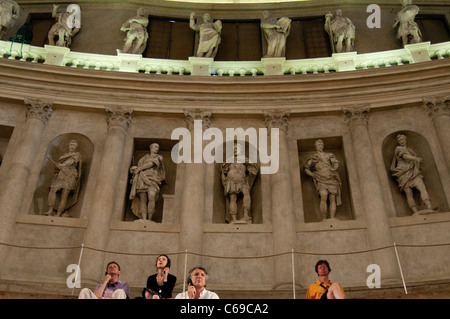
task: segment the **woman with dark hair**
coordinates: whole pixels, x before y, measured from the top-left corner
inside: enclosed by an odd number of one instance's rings
[[[172,292],[175,285],[177,279],[175,275],[169,274],[169,271],[171,264],[170,258],[166,254],[162,254],[157,257],[155,264],[157,271],[157,273],[148,277],[147,282],[146,288],[144,288],[142,294],[145,299],[154,299],[155,294],[164,299],[168,299],[172,298]]]

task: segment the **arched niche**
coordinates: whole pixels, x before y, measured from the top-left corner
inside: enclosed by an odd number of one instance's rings
[[[72,140],[76,140],[78,144],[77,150],[81,155],[82,160],[81,165],[81,175],[78,190],[70,192],[67,203],[68,208],[66,214],[61,215],[66,217],[68,212],[72,218],[80,218],[82,205],[89,174],[94,148],[92,142],[84,135],[77,133],[67,133],[54,138],[49,144],[45,155],[35,191],[33,199],[33,204],[29,214],[45,214],[48,210],[48,197],[53,178],[54,178],[56,171],[54,162],[58,162],[59,158],[68,152],[69,142]],[[58,191],[54,208],[58,207],[61,192]]]
[[[225,195],[223,182],[222,181],[222,167],[223,163],[215,163],[214,166],[213,203],[212,222],[221,224],[230,222],[230,216],[228,212],[229,201]],[[248,142],[245,142],[245,154],[248,159],[250,152],[257,155],[256,158],[256,164],[258,168],[258,172],[253,182],[250,192],[251,203],[250,214],[253,224],[263,224],[262,205],[261,176],[258,150],[256,146]],[[239,193],[237,200],[237,219],[242,218],[244,209],[243,204],[243,195]],[[223,162],[225,163],[226,159],[229,155],[226,151],[226,142],[223,145]]]
[[[409,216],[414,214],[407,203],[406,194],[399,189],[396,177],[392,176],[390,168],[392,163],[396,146],[398,146],[397,135],[401,133],[407,136],[407,147],[413,150],[416,154],[416,156],[420,157],[424,160],[420,165],[424,183],[430,198],[433,207],[438,207],[440,211],[448,211],[448,204],[446,200],[439,174],[428,142],[423,136],[413,131],[404,130],[406,131],[397,131],[392,133],[385,138],[382,144],[382,151],[384,163],[396,214],[397,217]],[[420,194],[417,190],[413,190],[415,200],[418,205],[418,209],[421,210],[425,208],[424,204],[420,198]]]
[[[322,222],[320,210],[320,199],[316,191],[313,179],[305,173],[304,167],[310,157],[316,153],[315,142],[320,138],[324,143],[324,147],[323,152],[332,153],[339,162],[338,172],[341,180],[341,198],[342,204],[337,207],[335,219],[344,220],[351,220],[355,219],[349,183],[345,155],[343,148],[342,137],[329,137],[297,140],[301,184],[303,204],[304,214],[304,220],[306,223],[311,222]],[[329,218],[329,211],[326,216]]]
[[[150,150],[149,148],[152,143],[157,143],[160,147],[158,152],[163,158],[163,162],[165,170],[165,180],[161,183],[158,198],[156,202],[155,212],[152,217],[152,222],[163,223],[163,214],[173,214],[174,212],[165,211],[165,207],[174,207],[165,201],[171,201],[175,191],[175,186],[177,170],[177,165],[171,158],[171,153],[172,149],[177,142],[176,140],[152,138],[134,138],[134,147],[132,155],[131,166],[136,166],[141,158],[145,155],[150,154]],[[126,194],[126,205],[123,220],[126,221],[134,221],[140,219],[131,211],[131,206],[132,202],[129,198],[131,187],[131,183],[132,175],[128,169],[128,180]]]
[[[14,127],[7,126],[3,125],[0,125],[0,167],[2,162],[10,139],[14,129]]]

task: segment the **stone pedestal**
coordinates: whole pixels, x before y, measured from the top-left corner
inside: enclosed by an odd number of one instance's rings
[[[283,66],[286,59],[284,57],[280,57],[278,58],[262,58],[261,61],[263,63],[264,67],[264,74],[267,75],[283,75]]]
[[[430,42],[423,42],[421,43],[420,43],[405,45],[405,49],[410,53],[413,59],[414,63],[429,61],[431,61],[428,51],[429,45],[430,47]]]
[[[126,72],[133,72],[137,73],[138,71],[138,64],[141,59],[142,59],[142,55],[138,54],[135,54],[121,53],[120,50],[117,50],[117,56],[118,56],[120,60],[119,71]]]
[[[344,53],[336,53],[332,54],[333,59],[336,61],[337,65],[337,70],[338,72],[355,70],[355,64],[354,60],[357,54],[357,52],[346,52]]]
[[[49,45],[45,45],[46,54],[46,58],[44,64],[47,64],[59,66],[63,66],[64,64],[64,59],[66,55],[70,52],[70,49],[65,47],[61,47]]]
[[[214,60],[213,58],[195,57],[189,57],[189,62],[191,63],[192,69],[191,75],[196,76],[210,76],[211,74],[211,65]]]

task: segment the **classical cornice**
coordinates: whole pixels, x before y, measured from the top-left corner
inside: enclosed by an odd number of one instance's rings
[[[0,98],[23,100],[29,96],[54,101],[55,107],[66,107],[74,109],[101,109],[112,103],[132,108],[138,113],[183,113],[184,109],[200,108],[209,110],[216,114],[261,114],[261,110],[272,110],[276,108],[291,110],[291,114],[331,112],[341,113],[341,108],[363,103],[372,105],[370,109],[389,108],[415,104],[420,105],[424,96],[437,95],[447,95],[450,90],[450,59],[444,59],[386,68],[362,70],[324,74],[289,75],[285,76],[233,77],[174,76],[166,75],[114,72],[54,66],[4,59],[0,59]]]

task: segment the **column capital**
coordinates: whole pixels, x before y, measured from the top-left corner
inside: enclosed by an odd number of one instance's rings
[[[352,107],[343,107],[342,109],[345,116],[345,122],[346,122],[349,129],[353,129],[356,125],[357,126],[361,125],[367,127],[368,125],[368,117],[370,109],[370,105],[364,104],[366,105],[356,105]]]
[[[443,115],[450,115],[450,96],[443,96],[437,95],[435,96],[429,96],[425,97],[422,99],[424,104],[425,109],[428,115],[433,119],[438,116]]]
[[[44,125],[45,125],[50,117],[53,110],[52,109],[53,101],[40,99],[38,98],[25,98],[24,103],[25,103],[27,108],[26,113],[26,117],[27,119],[32,118],[38,119],[38,120],[42,121]]]
[[[187,128],[191,131],[194,127],[194,120],[201,120],[202,122],[202,126],[203,130],[204,130],[210,127],[211,123],[211,117],[212,113],[210,111],[196,108],[198,109],[184,109],[185,120]]]
[[[116,127],[121,129],[126,132],[131,123],[132,119],[132,115],[133,109],[131,108],[124,108],[120,106],[107,106],[105,107],[108,132],[112,128]]]
[[[263,111],[264,119],[265,124],[268,129],[274,128],[278,128],[282,131],[287,134],[287,132],[289,125],[289,121],[290,111],[286,110],[274,110],[270,111]]]

